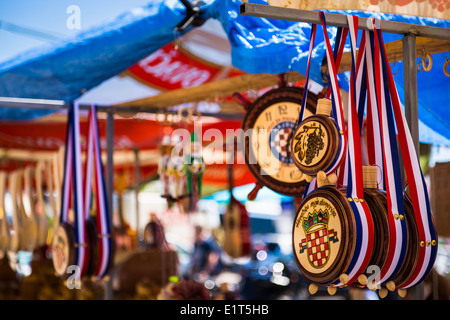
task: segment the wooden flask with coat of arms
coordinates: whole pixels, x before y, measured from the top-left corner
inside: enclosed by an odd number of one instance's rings
[[[338,281],[340,276],[346,272],[355,248],[356,239],[354,231],[356,227],[352,210],[343,191],[333,186],[319,184],[319,187],[306,196],[297,210],[294,222],[292,235],[294,255],[299,269],[307,279],[318,285],[328,285]]]
[[[315,285],[330,285],[341,280],[346,271],[353,256],[356,240],[355,219],[346,197],[346,188],[337,188],[331,185],[323,185],[324,180],[319,180],[319,187],[310,193],[302,202],[295,217],[293,229],[293,244],[294,254],[298,267],[306,278]],[[364,200],[367,204],[373,218],[375,231],[372,254],[368,265],[375,266],[381,270],[385,265],[390,244],[389,217],[386,191],[378,189],[377,178],[377,167],[371,166],[363,166]],[[410,200],[404,196],[405,215],[393,219],[405,219],[407,223],[408,243],[405,259],[397,273],[384,285],[391,291],[400,286],[409,278],[414,269],[414,264],[417,259],[419,250],[418,233]],[[367,283],[371,272],[360,275],[354,285],[367,288],[373,291],[377,289],[377,283]],[[387,293],[386,288],[381,288],[384,292],[380,292],[380,296]],[[314,294],[314,290],[310,289],[310,293]]]

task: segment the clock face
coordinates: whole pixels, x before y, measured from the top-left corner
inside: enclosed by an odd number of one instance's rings
[[[301,107],[301,101],[303,94],[303,88],[288,87],[271,90],[255,101],[249,109],[243,123],[243,129],[246,136],[245,147],[246,163],[255,177],[264,185],[277,192],[288,195],[298,196],[302,194],[306,183],[288,150],[289,137],[298,119]],[[309,96],[305,116],[312,115],[317,99]]]
[[[294,127],[299,115],[300,107],[297,103],[287,101],[275,103],[267,107],[257,118],[253,127],[251,139],[251,151],[261,168],[261,175],[268,175],[277,180],[288,183],[295,183],[301,181],[302,176],[294,163],[292,158],[288,153],[288,139],[290,134]]]

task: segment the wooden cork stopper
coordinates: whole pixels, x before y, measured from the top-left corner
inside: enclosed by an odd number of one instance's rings
[[[329,286],[327,289],[328,294],[330,295],[334,295],[336,293],[337,289],[337,288],[333,286]]]
[[[347,274],[343,273],[339,278],[341,282],[345,285],[347,284],[349,280],[349,276]]]
[[[394,291],[396,287],[395,283],[392,281],[390,281],[386,283],[386,288],[390,291]]]
[[[363,166],[363,187],[366,188],[377,188],[378,186],[377,167],[375,166]]]
[[[398,295],[403,298],[406,297],[407,291],[406,289],[398,289]]]
[[[318,100],[316,110],[316,115],[321,115],[330,116],[331,113],[332,103],[330,99],[323,98]]]
[[[310,284],[308,289],[310,294],[313,295],[318,291],[318,286],[316,285],[318,284],[312,283]]]
[[[385,288],[381,288],[378,292],[380,298],[383,299],[387,296],[388,292],[389,291]]]
[[[336,186],[337,182],[337,176],[335,173],[331,173],[328,177],[324,171],[319,171],[317,175],[317,185],[318,187],[327,186]]]
[[[362,285],[367,285],[368,281],[367,276],[366,276],[363,274],[362,274],[358,276],[358,282]]]

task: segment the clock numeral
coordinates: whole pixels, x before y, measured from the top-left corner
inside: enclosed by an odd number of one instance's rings
[[[286,111],[288,111],[287,109],[287,105],[283,104],[282,104],[278,106],[279,115],[285,115],[289,112]]]
[[[267,112],[265,113],[266,121],[272,121],[272,116],[271,112]]]

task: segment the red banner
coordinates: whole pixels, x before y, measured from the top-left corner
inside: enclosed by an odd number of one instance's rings
[[[210,81],[226,78],[242,74],[239,70],[218,65],[195,56],[184,49],[177,48],[171,43],[168,44],[128,69],[126,73],[135,79],[160,90],[169,90],[194,87]]]

